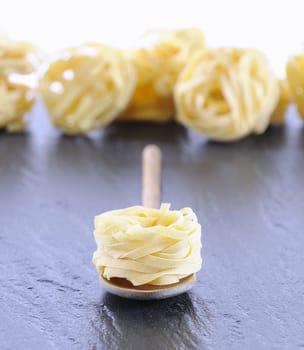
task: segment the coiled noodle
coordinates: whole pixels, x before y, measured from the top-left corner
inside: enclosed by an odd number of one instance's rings
[[[186,208],[179,210],[170,210],[170,204],[162,204],[160,209],[153,209],[136,206],[124,209],[111,211],[101,214],[95,218],[95,229],[94,234],[97,245],[93,258],[93,262],[101,275],[105,278],[109,279],[113,277],[125,278],[135,286],[146,284],[157,285],[164,285],[176,283],[181,279],[198,271],[201,267],[201,258],[200,254],[201,244],[201,227],[197,220],[196,216],[190,208]]]
[[[279,97],[279,83],[269,68],[266,58],[256,50],[252,49],[228,48],[219,48],[196,54],[182,72],[175,88],[175,100],[177,108],[177,119],[186,126],[205,134],[212,139],[223,141],[239,139],[253,133],[259,134],[264,132],[270,122],[271,115],[277,104]]]

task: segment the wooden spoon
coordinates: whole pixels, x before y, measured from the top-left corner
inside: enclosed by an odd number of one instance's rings
[[[131,299],[144,300],[162,299],[175,296],[183,293],[192,288],[196,281],[196,275],[193,274],[185,278],[174,284],[157,286],[147,284],[139,286],[133,286],[133,284],[127,280],[122,278],[111,278],[109,281],[100,274],[100,280],[103,287],[107,292],[123,297]],[[147,145],[144,149],[142,154],[142,172],[143,176],[142,181],[142,198],[143,206],[149,208],[159,208],[160,202],[160,189],[161,167],[161,151],[159,147],[155,145]]]

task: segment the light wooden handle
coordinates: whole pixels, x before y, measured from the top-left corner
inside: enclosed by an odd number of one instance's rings
[[[159,208],[160,202],[160,188],[161,166],[161,151],[159,147],[155,145],[147,145],[144,149],[142,155],[142,177],[143,175],[142,184],[142,198],[143,206],[149,208]]]

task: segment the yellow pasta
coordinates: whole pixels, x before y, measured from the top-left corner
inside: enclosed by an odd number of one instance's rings
[[[287,80],[280,80],[280,95],[278,103],[271,117],[271,124],[274,125],[281,125],[285,122],[286,110],[292,99],[291,100],[291,95],[289,85]]]
[[[40,85],[39,89],[50,116],[53,122],[57,127],[61,128],[68,134],[81,134],[104,126],[111,122],[128,104],[135,88],[136,78],[135,68],[131,62],[125,58],[124,54],[119,50],[98,44],[87,44],[82,46],[65,50],[59,53],[57,57],[49,63],[46,71],[40,81]]]
[[[21,83],[20,80],[25,81],[28,74],[33,73],[37,66],[36,50],[33,45],[23,42],[14,41],[4,36],[0,36],[0,129],[3,129],[9,132],[15,132],[23,130],[26,126],[26,114],[31,108],[35,100],[33,89],[25,83]]]
[[[170,204],[162,204],[160,209],[153,209],[137,206],[119,210],[110,211],[95,217],[95,229],[94,234],[98,249],[94,252],[93,261],[98,271],[104,278],[109,279],[116,277],[127,279],[135,286],[147,284],[154,285],[166,285],[175,283],[201,269],[201,228],[193,211],[189,208],[178,210],[170,210]]]
[[[296,104],[299,113],[303,120],[304,118],[304,55],[299,55],[290,58],[287,64],[286,69],[287,76],[291,94],[293,100]]]
[[[175,99],[177,110],[177,120],[186,126],[205,134],[212,139],[222,141],[227,141],[239,139],[252,133],[259,134],[264,132],[270,122],[271,115],[277,104],[279,97],[279,83],[269,68],[266,58],[260,53],[253,49],[229,48],[218,48],[199,53],[193,57],[181,73],[175,88]]]
[[[198,50],[206,48],[204,38],[200,30],[196,29],[184,29],[180,30],[152,30],[147,32],[143,39],[143,46],[133,51],[130,55],[136,66],[138,78],[137,85],[131,102],[128,109],[118,118],[121,120],[130,120],[147,121],[164,122],[173,118],[175,111],[173,97],[173,89],[179,74],[191,55]]]
[[[20,84],[12,83],[4,79],[0,79],[0,129],[4,129],[9,132],[15,132],[23,130],[27,126],[25,115],[31,108],[35,100],[35,96],[29,87],[25,85]]]
[[[28,74],[34,72],[37,66],[36,49],[34,46],[28,43],[24,42],[15,41],[5,36],[0,36],[0,77],[7,76],[12,73],[16,74]]]

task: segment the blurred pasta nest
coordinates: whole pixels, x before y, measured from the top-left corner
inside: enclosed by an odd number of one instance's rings
[[[217,48],[196,54],[182,71],[175,88],[175,99],[177,110],[177,119],[186,126],[205,134],[212,139],[222,141],[237,140],[252,133],[259,134],[264,132],[270,122],[271,116],[277,105],[280,93],[279,82],[270,69],[266,58],[259,52],[253,49],[231,48]]]
[[[43,70],[39,85],[39,90],[53,122],[57,127],[61,128],[68,134],[81,134],[105,126],[115,119],[118,114],[125,108],[129,102],[135,87],[136,79],[136,75],[134,66],[125,56],[122,51],[106,46],[100,44],[88,43],[78,47],[66,49],[59,52],[47,63]]]
[[[38,62],[36,48],[31,44],[24,42],[15,41],[5,36],[0,36],[0,128],[12,132],[23,130],[27,126],[26,114],[31,108],[35,100],[34,87],[29,84],[28,76],[36,70]]]
[[[175,108],[173,98],[173,89],[179,74],[192,54],[205,48],[205,41],[200,29],[182,29],[180,30],[151,30],[145,33],[141,39],[137,48],[129,52],[130,59],[135,63],[138,78],[136,88],[132,99],[128,109],[118,118],[122,120],[132,120],[162,122],[172,119],[175,113]]]

